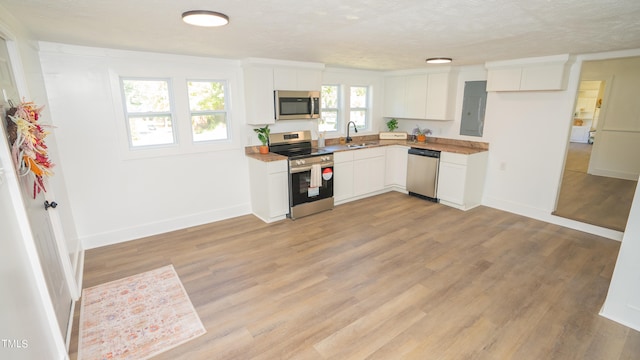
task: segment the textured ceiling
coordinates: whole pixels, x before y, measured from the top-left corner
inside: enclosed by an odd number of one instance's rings
[[[221,1],[169,0],[0,0],[0,4],[40,40],[90,46],[238,59],[252,57],[318,62],[333,66],[385,70],[426,67],[425,58],[441,56],[454,57],[454,65],[482,64],[489,61],[561,54],[576,54],[640,48],[640,0],[408,0],[402,1],[384,0],[272,0],[268,1],[250,0]],[[230,24],[221,28],[197,28],[184,24],[180,17],[182,12],[197,9],[220,11],[230,16]]]

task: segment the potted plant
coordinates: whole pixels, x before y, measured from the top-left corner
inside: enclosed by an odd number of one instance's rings
[[[386,125],[389,131],[392,132],[396,129],[398,128],[398,123],[396,119],[394,118],[393,118],[386,122]]]
[[[415,137],[416,141],[421,142],[426,142],[426,135],[428,135],[432,134],[432,130],[425,128],[421,128],[418,124],[413,130],[413,134]]]
[[[269,125],[266,125],[265,127],[254,129],[254,130],[258,135],[259,140],[263,143],[262,144],[259,149],[260,154],[267,154],[269,151],[268,143],[269,137],[270,132]]]

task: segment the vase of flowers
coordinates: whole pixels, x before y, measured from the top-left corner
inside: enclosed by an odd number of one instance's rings
[[[418,124],[413,130],[413,134],[415,138],[416,141],[421,142],[426,142],[426,135],[428,135],[433,134],[431,130],[427,128],[421,128]]]

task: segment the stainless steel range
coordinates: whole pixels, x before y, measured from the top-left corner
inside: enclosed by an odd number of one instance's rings
[[[322,149],[312,148],[311,131],[300,131],[298,132],[276,133],[269,135],[269,152],[280,154],[288,157],[289,179],[289,218],[294,219],[334,208],[333,187],[334,180],[333,165],[333,154]]]

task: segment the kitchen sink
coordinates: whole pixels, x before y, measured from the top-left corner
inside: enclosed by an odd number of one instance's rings
[[[355,144],[346,144],[347,148],[354,149],[362,148],[374,145],[377,145],[377,143],[359,143]]]

